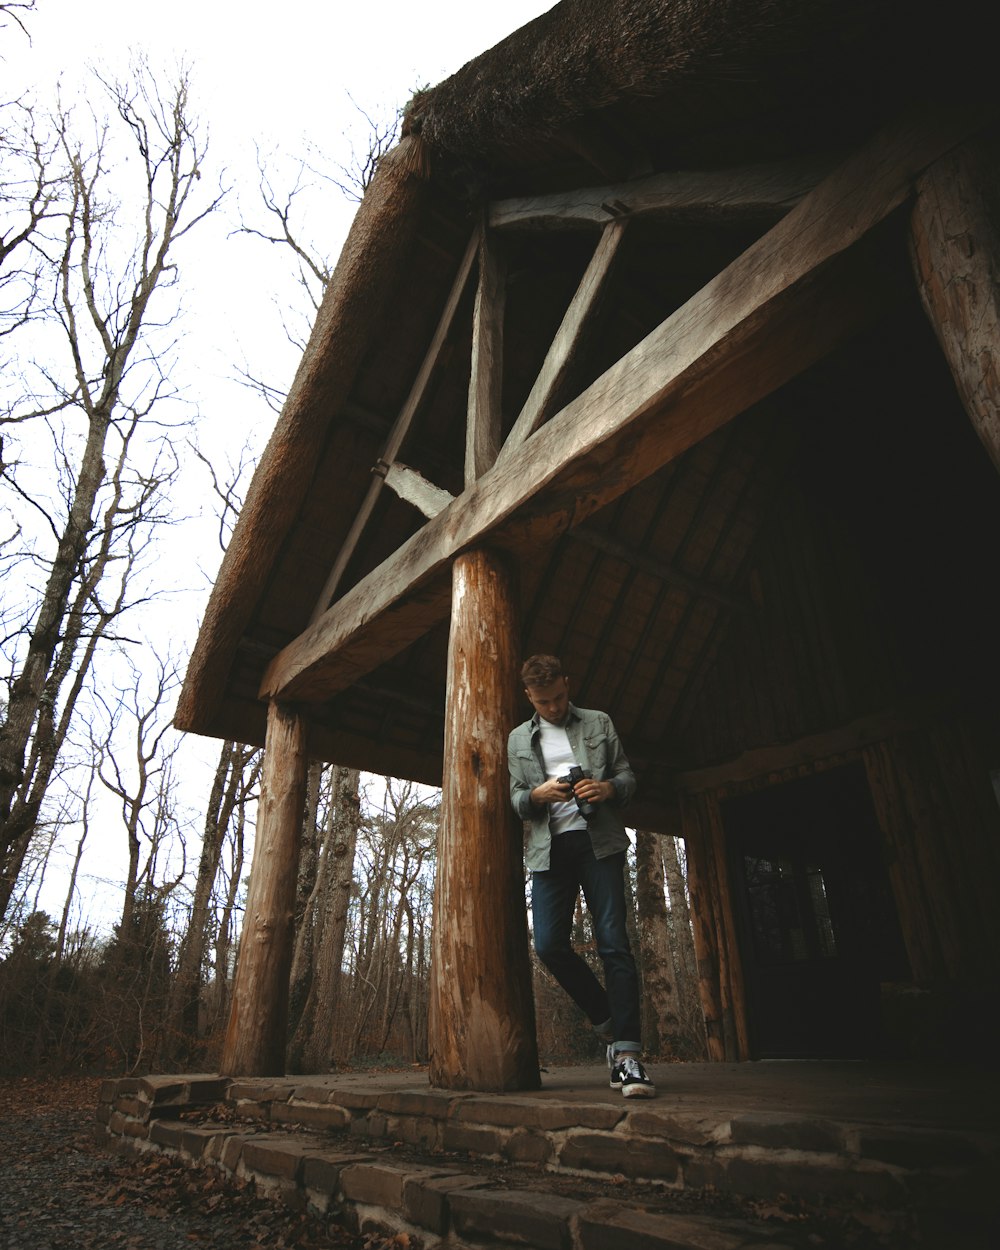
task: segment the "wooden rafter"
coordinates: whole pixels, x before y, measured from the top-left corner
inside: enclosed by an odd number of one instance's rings
[[[670,584],[686,591],[695,597],[710,599],[732,609],[743,611],[753,610],[750,600],[733,594],[721,586],[686,574],[667,563],[630,548],[604,532],[587,526],[580,526],[572,531],[571,536],[635,569],[646,573],[662,582]]]
[[[923,304],[950,367],[962,402],[983,445],[1000,472],[1000,229],[997,222],[998,206],[997,163],[1000,142],[996,129],[989,138],[964,145],[921,177],[912,216],[911,241],[914,266]]]
[[[916,175],[982,124],[978,116],[909,115],[876,138],[512,454],[467,489],[276,657],[264,675],[260,695],[322,701],[408,646],[447,614],[450,594],[448,573],[454,555],[476,544],[493,543],[521,553],[536,550],[654,472],[827,353],[879,313],[884,299],[897,297],[897,276],[864,237],[908,198]]]
[[[503,359],[503,324],[506,289],[506,267],[503,249],[497,238],[487,229],[484,218],[479,235],[479,278],[473,316],[471,365],[466,434],[465,483],[469,487],[494,464],[500,447],[501,431],[501,394]]]
[[[469,279],[478,251],[478,232],[473,232],[463,257],[431,342],[407,398],[394,423],[378,462],[387,466],[393,463],[408,433],[426,392],[451,331],[457,309]],[[373,512],[386,476],[375,474],[316,604],[310,621],[316,621],[328,608],[336,593],[345,570],[353,555]]]
[[[549,414],[555,396],[576,354],[585,326],[597,303],[624,234],[626,219],[614,219],[605,226],[598,245],[549,349],[537,378],[525,403],[500,452],[500,458],[506,458],[537,429]]]
[[[568,192],[494,202],[489,211],[489,225],[493,230],[601,227],[624,213],[632,217],[682,215],[689,220],[700,215],[714,223],[725,215],[777,220],[809,193],[832,169],[834,161],[811,159],[709,171],[661,173],[626,183],[580,189]]]
[[[390,487],[399,498],[403,499],[419,509],[427,517],[433,517],[454,500],[454,496],[448,491],[433,484],[415,469],[396,461],[389,465],[379,462],[374,471],[381,476],[386,486]]]

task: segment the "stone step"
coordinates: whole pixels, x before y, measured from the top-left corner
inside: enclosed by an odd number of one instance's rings
[[[111,1141],[134,1153],[154,1149],[247,1178],[291,1207],[336,1215],[355,1227],[405,1232],[422,1246],[472,1247],[489,1240],[577,1250],[660,1250],[667,1247],[718,1248],[816,1245],[807,1238],[850,1226],[852,1240],[825,1244],[903,1245],[922,1228],[939,1228],[957,1193],[983,1194],[996,1171],[997,1143],[989,1134],[909,1124],[853,1123],[791,1112],[689,1109],[662,1101],[634,1103],[617,1096],[495,1095],[432,1090],[415,1079],[366,1084],[337,1077],[230,1081],[208,1076],[137,1078],[105,1083],[99,1113]]]

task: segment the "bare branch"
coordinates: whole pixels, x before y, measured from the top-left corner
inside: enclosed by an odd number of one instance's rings
[[[2,19],[10,18],[21,30],[24,34],[29,35],[21,14],[27,14],[35,9],[36,0],[7,0],[0,4],[0,30],[8,24]]]
[[[88,148],[78,138],[72,112],[59,106],[45,133],[28,110],[19,151],[31,174],[17,190],[22,220],[3,234],[9,259],[29,248],[40,280],[21,278],[22,307],[6,324],[41,316],[43,286],[52,290],[45,314],[49,331],[60,330],[69,369],[31,363],[35,385],[27,384],[2,419],[12,426],[50,418],[64,517],[59,523],[43,504],[54,546],[29,628],[15,634],[9,702],[0,729],[0,915],[5,909],[65,737],[72,709],[101,640],[128,606],[126,588],[153,528],[168,519],[161,502],[178,466],[169,442],[170,425],[153,414],[171,394],[169,355],[175,345],[163,332],[175,318],[159,296],[177,281],[173,250],[179,240],[218,206],[224,192],[202,194],[202,171],[206,146],[191,118],[188,75],[184,69],[167,92],[142,60],[128,82],[101,80],[117,116],[117,126],[92,113],[93,137]],[[34,505],[32,491],[6,467],[0,479],[20,508]],[[139,181],[119,199],[111,197],[112,175],[119,168]],[[84,418],[83,435],[68,424],[74,415]],[[40,561],[44,543],[29,558]],[[124,139],[132,154],[122,161]],[[105,578],[111,593],[100,592]]]

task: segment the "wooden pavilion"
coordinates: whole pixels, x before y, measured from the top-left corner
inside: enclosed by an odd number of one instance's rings
[[[560,653],[580,703],[611,712],[639,776],[634,825],[684,837],[711,1058],[873,1054],[890,1034],[899,1054],[974,1048],[997,998],[1000,744],[1000,385],[997,108],[977,28],[984,4],[910,5],[869,0],[566,0],[410,103],[399,144],[382,161],[360,207],[281,416],[256,473],[205,615],[175,719],[181,729],[266,745],[266,780],[224,1071],[260,1075],[282,1071],[295,852],[308,756],[443,786],[431,1017],[432,1083],[457,1089],[528,1089],[538,1083],[518,831],[507,801],[505,734],[525,713],[515,675],[525,653]]]

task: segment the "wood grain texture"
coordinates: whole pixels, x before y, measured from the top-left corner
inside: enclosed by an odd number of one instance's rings
[[[481,233],[479,251],[479,277],[473,315],[471,365],[467,415],[465,483],[469,487],[493,465],[500,447],[501,427],[501,398],[503,367],[503,328],[506,297],[506,266],[503,246],[484,226]]]
[[[949,365],[961,400],[992,462],[1000,472],[1000,196],[1000,140],[996,133],[967,143],[933,164],[918,181],[911,227],[911,251],[922,302]]]
[[[455,561],[448,663],[442,801],[435,894],[430,1022],[430,1084],[445,1088],[501,1091],[540,1087],[528,949],[521,832],[510,804],[506,749],[507,734],[517,719],[518,620],[511,576],[502,557],[481,549],[460,555]]]
[[[478,250],[478,232],[473,232],[450,291],[433,337],[420,368],[386,441],[380,460],[391,466],[399,453],[425,396],[451,334],[456,312],[469,279]],[[325,612],[335,595],[347,566],[352,558],[375,509],[385,478],[375,475],[331,569],[312,615],[312,622]]]
[[[712,223],[726,218],[771,216],[776,220],[808,194],[832,169],[829,160],[812,158],[708,171],[670,171],[626,182],[539,196],[514,198],[493,203],[488,214],[490,227],[497,230],[512,229],[599,228],[623,213],[636,218],[682,216],[688,221],[699,216]]]
[[[881,311],[882,301],[897,297],[896,275],[886,273],[864,238],[908,197],[915,176],[964,137],[973,124],[965,115],[951,120],[936,115],[906,118],[858,154],[513,453],[490,470],[276,657],[262,680],[261,695],[324,700],[422,635],[448,611],[448,564],[457,553],[485,541],[522,554],[544,545],[666,464],[831,350]]]
[[[454,500],[454,495],[429,481],[415,469],[396,461],[388,466],[384,474],[385,484],[400,498],[416,506],[426,517],[433,517]]]
[[[534,432],[548,415],[554,398],[578,350],[585,326],[596,306],[625,232],[626,220],[612,220],[604,229],[597,247],[561,322],[534,384],[500,452],[501,458],[508,456]]]
[[[230,1013],[219,1073],[229,1076],[271,1076],[284,1074],[289,978],[293,949],[294,908],[300,832],[305,799],[307,762],[305,721],[294,710],[272,702],[269,708],[267,736],[254,855]]]

